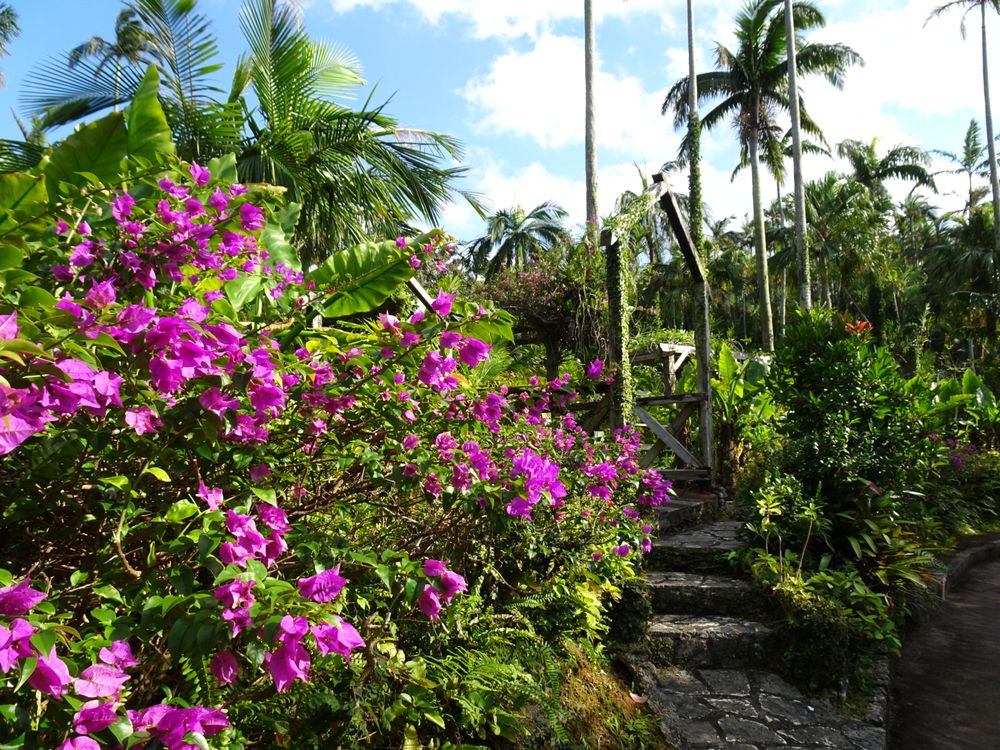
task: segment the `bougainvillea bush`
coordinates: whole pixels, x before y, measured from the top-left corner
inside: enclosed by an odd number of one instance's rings
[[[36,174],[0,175],[0,539],[0,737],[5,747],[385,747],[490,743],[518,737],[520,707],[545,697],[545,682],[529,669],[564,639],[584,642],[602,633],[602,604],[632,572],[650,532],[639,511],[666,502],[669,483],[637,465],[637,437],[626,431],[597,444],[575,425],[566,380],[517,391],[472,384],[494,341],[509,336],[509,320],[441,291],[406,316],[378,312],[422,262],[442,262],[448,246],[441,232],[345,249],[317,268],[302,270],[287,240],[298,214],[270,187],[238,185],[232,158],[201,165],[175,163],[153,89],[129,109],[85,127],[58,146]]]

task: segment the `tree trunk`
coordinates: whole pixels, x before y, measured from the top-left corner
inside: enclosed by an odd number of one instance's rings
[[[695,68],[693,0],[687,0],[689,83],[689,134],[691,143],[690,154],[689,187],[689,230],[694,252],[702,259],[703,237],[703,210],[700,165],[700,132],[701,128],[698,107],[698,94],[697,77]]]
[[[785,0],[786,28],[786,56],[788,61],[789,107],[793,140],[793,166],[795,209],[795,251],[799,274],[799,304],[807,311],[812,310],[810,262],[805,234],[806,230],[806,222],[803,178],[799,104],[797,84],[797,72],[794,21],[792,10],[792,0]]]
[[[994,250],[996,258],[1000,258],[1000,181],[998,181],[998,173],[996,149],[991,109],[988,69],[986,23],[986,0],[980,2],[982,23],[982,49],[985,116],[993,205],[994,231]]]
[[[757,258],[758,291],[760,308],[761,346],[765,351],[774,351],[773,329],[768,270],[768,265],[764,217],[761,192],[758,138],[757,133],[751,133],[749,140],[749,148],[752,184],[754,220],[754,241]]]
[[[593,250],[598,249],[600,233],[597,200],[597,171],[596,130],[594,96],[595,23],[592,8],[592,0],[584,0],[585,30],[585,142],[586,176],[586,210],[587,244]]]
[[[610,236],[610,232],[605,232],[606,271],[608,287],[609,323],[608,340],[608,363],[615,371],[615,380],[612,384],[611,428],[617,429],[631,423],[634,400],[629,356],[628,353],[630,332],[625,270],[622,261],[621,247],[617,238]]]

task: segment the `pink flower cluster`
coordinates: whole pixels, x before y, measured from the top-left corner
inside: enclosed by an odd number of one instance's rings
[[[74,679],[67,664],[58,654],[55,645],[46,652],[37,651],[30,640],[39,630],[19,615],[27,614],[48,595],[31,587],[26,579],[19,583],[0,589],[0,615],[14,618],[8,627],[0,623],[0,673],[6,674],[16,667],[20,660],[32,658],[37,662],[27,681],[32,688],[60,700],[71,692],[77,697],[89,699],[79,705],[73,716],[72,725],[76,736],[69,737],[60,745],[59,750],[89,750],[101,747],[90,735],[100,732],[121,719],[122,700],[121,691],[130,677],[124,670],[138,666],[128,641],[115,641],[100,650],[97,662],[85,668]],[[147,731],[169,750],[195,750],[196,746],[184,741],[185,735],[194,731],[208,736],[228,727],[229,723],[222,710],[198,707],[182,708],[160,705],[137,711],[125,711],[137,731]]]
[[[453,571],[448,570],[445,562],[431,559],[426,559],[423,564],[423,570],[425,577],[437,579],[425,586],[418,600],[418,607],[430,620],[438,620],[443,607],[451,602],[456,595],[467,591],[467,584],[463,576]]]

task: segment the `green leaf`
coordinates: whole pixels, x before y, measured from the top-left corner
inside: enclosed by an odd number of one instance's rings
[[[114,586],[107,584],[108,585],[97,586],[92,590],[102,599],[110,600],[120,603],[124,603],[121,594]]]
[[[196,745],[200,750],[211,750],[204,735],[197,732],[189,732],[183,738],[185,743]]]
[[[70,577],[70,583],[71,587],[75,587],[85,582],[89,577],[89,571],[75,570]]]
[[[224,287],[227,298],[235,311],[239,311],[249,301],[256,298],[261,292],[263,288],[263,279],[258,273],[244,274],[226,283]]]
[[[158,97],[160,81],[156,66],[150,64],[139,86],[128,110],[126,123],[127,131],[128,151],[130,155],[140,156],[155,162],[158,154],[174,155],[174,147],[171,132]]]
[[[21,264],[23,255],[21,250],[11,245],[2,245],[0,248],[0,270],[18,268]]]
[[[235,154],[230,153],[222,156],[211,159],[206,166],[214,179],[226,183],[234,183],[238,181],[237,162]]]
[[[404,733],[404,741],[402,750],[421,750],[422,746],[415,726],[409,723],[405,728]]]
[[[9,213],[16,212],[30,215],[41,213],[43,205],[47,202],[47,195],[43,178],[23,173],[0,174],[0,212]],[[9,216],[0,222],[0,229],[9,229],[13,222]]]
[[[277,497],[274,489],[266,488],[257,488],[255,487],[250,489],[256,497],[268,503],[275,505],[277,504]]]
[[[268,251],[272,265],[280,263],[297,271],[301,269],[301,263],[295,249],[289,241],[301,210],[301,204],[292,203],[282,209],[277,215],[278,223],[269,221],[262,231],[260,237],[262,246]]]
[[[127,489],[130,485],[130,481],[128,477],[120,475],[107,477],[101,477],[98,481],[121,490]]]
[[[90,613],[93,618],[99,622],[106,625],[111,623],[116,618],[116,613],[112,610],[105,608],[101,608],[90,611]]]
[[[19,297],[19,304],[23,307],[49,307],[53,306],[58,302],[57,298],[48,291],[39,287],[28,286],[20,290]],[[0,247],[0,254],[4,250]]]
[[[133,734],[134,730],[132,723],[127,717],[123,717],[108,727],[111,732],[120,743],[126,741]]]
[[[60,185],[65,183],[72,187],[83,187],[88,181],[78,173],[87,171],[106,181],[113,181],[121,172],[121,162],[128,152],[128,143],[123,113],[117,112],[108,115],[92,123],[81,126],[76,131],[54,147],[44,171],[48,196],[52,199],[62,199],[68,191]]]
[[[425,719],[426,719],[442,729],[445,729],[445,723],[443,718],[439,712],[435,711],[425,711],[423,715]]]
[[[143,474],[150,474],[162,482],[171,482],[171,479],[168,473],[160,467],[152,466],[143,470]]]
[[[962,384],[962,389],[965,394],[975,394],[978,389],[983,385],[982,381],[974,371],[968,368],[963,375]]]
[[[405,593],[406,601],[411,605],[415,603],[423,588],[422,583],[416,579],[408,577],[405,583]]]
[[[724,384],[733,380],[736,374],[738,366],[735,358],[728,346],[722,344],[719,350],[718,359],[718,364],[720,379]]]
[[[395,577],[394,572],[388,565],[380,565],[376,567],[376,574],[386,587],[387,589],[392,590],[392,584]]]
[[[330,318],[342,317],[369,311],[379,306],[402,284],[414,276],[415,269],[410,268],[408,250],[398,248],[392,240],[376,243],[364,243],[332,254],[326,262],[308,276],[309,280],[315,281],[320,288],[330,288],[333,292],[323,314]]]
[[[24,660],[18,682],[14,688],[13,693],[16,694],[27,681],[34,671],[38,661],[37,657],[32,657]]]
[[[183,499],[176,502],[170,507],[165,515],[166,520],[171,523],[178,523],[196,514],[199,510],[199,506],[194,502],[188,499]]]

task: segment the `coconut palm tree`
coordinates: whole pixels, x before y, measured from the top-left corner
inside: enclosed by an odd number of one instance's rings
[[[989,177],[989,160],[987,148],[982,140],[980,128],[976,120],[972,118],[964,138],[962,152],[957,153],[934,149],[934,153],[947,159],[956,165],[955,169],[942,171],[946,174],[962,174],[966,176],[968,181],[968,196],[964,210],[967,217],[989,190],[975,187],[973,182],[976,177]]]
[[[563,222],[567,215],[566,211],[553,202],[543,202],[527,213],[521,206],[498,211],[488,219],[486,234],[472,241],[466,253],[468,267],[472,273],[485,275],[489,279],[506,269],[524,268],[534,256],[555,246],[568,237]]]
[[[394,236],[415,219],[437,224],[442,206],[454,197],[466,196],[479,211],[475,196],[455,189],[463,168],[441,166],[460,157],[460,145],[449,136],[402,127],[380,107],[367,102],[358,110],[339,105],[335,99],[363,82],[356,60],[343,50],[309,38],[293,5],[275,0],[245,0],[240,20],[248,49],[237,65],[228,94],[212,86],[212,76],[221,66],[208,19],[197,13],[191,0],[130,0],[129,7],[154,41],[150,55],[162,74],[161,99],[180,156],[202,162],[224,153],[235,153],[240,180],[267,182],[284,187],[289,198],[303,206],[294,234],[305,262],[310,264],[342,246],[373,236]],[[91,114],[130,98],[141,79],[131,66],[122,67],[120,82],[86,58],[73,70],[65,59],[51,63],[34,76],[27,101],[32,112],[43,114],[49,127]]]
[[[99,76],[107,64],[114,63],[114,81],[113,98],[117,109],[122,69],[125,65],[138,66],[152,61],[151,53],[154,47],[154,39],[152,33],[143,25],[134,9],[126,7],[118,14],[115,25],[115,36],[113,41],[107,41],[103,37],[95,35],[68,53],[67,60],[70,69],[75,68],[84,60],[96,58],[95,76]]]
[[[592,249],[596,249],[599,243],[599,224],[597,199],[596,115],[594,97],[594,64],[596,40],[595,23],[592,6],[592,0],[584,0],[585,44],[585,170],[586,192],[586,220],[587,242]]]
[[[10,43],[20,34],[20,28],[18,23],[16,11],[7,3],[0,3],[0,57],[7,56]],[[5,82],[2,72],[0,72],[0,86],[2,88]]]
[[[929,170],[930,160],[928,153],[914,146],[897,145],[893,147],[883,156],[878,156],[878,138],[873,138],[869,143],[848,139],[838,144],[837,152],[840,157],[847,159],[851,166],[854,179],[869,190],[883,210],[890,210],[892,202],[884,183],[889,179],[904,179],[936,191],[933,177]]]
[[[928,21],[954,8],[964,8],[960,25],[961,34],[965,39],[966,31],[965,21],[969,12],[977,8],[980,12],[981,22],[982,74],[983,78],[984,103],[990,178],[992,194],[994,251],[1000,258],[1000,177],[998,171],[994,130],[992,118],[988,68],[986,21],[987,8],[1000,14],[1000,0],[952,0],[934,9],[928,18]]]
[[[801,165],[802,155],[801,119],[799,110],[796,54],[796,37],[793,21],[792,0],[785,0],[786,42],[786,52],[789,63],[788,88],[789,112],[791,123],[793,172],[795,247],[800,282],[799,289],[799,304],[808,312],[811,308],[811,283],[809,258],[805,237],[805,225],[804,188]]]
[[[777,113],[788,109],[786,38],[783,0],[750,0],[736,18],[738,47],[734,52],[719,43],[716,48],[717,70],[695,77],[699,100],[722,99],[702,119],[703,128],[711,129],[725,121],[733,122],[749,158],[752,182],[755,244],[761,315],[761,345],[771,351],[774,345],[760,176],[761,147],[777,148],[777,139],[766,137],[774,126]],[[800,74],[821,74],[837,88],[842,87],[845,69],[850,65],[860,62],[860,57],[848,46],[837,44],[806,43],[798,51],[797,64]],[[691,80],[690,75],[673,85],[663,103],[662,112],[673,111],[675,127],[685,126],[688,115]],[[812,4],[800,2],[793,5],[793,27],[799,32],[824,25],[825,19]],[[819,129],[800,105],[801,127],[812,134]]]

